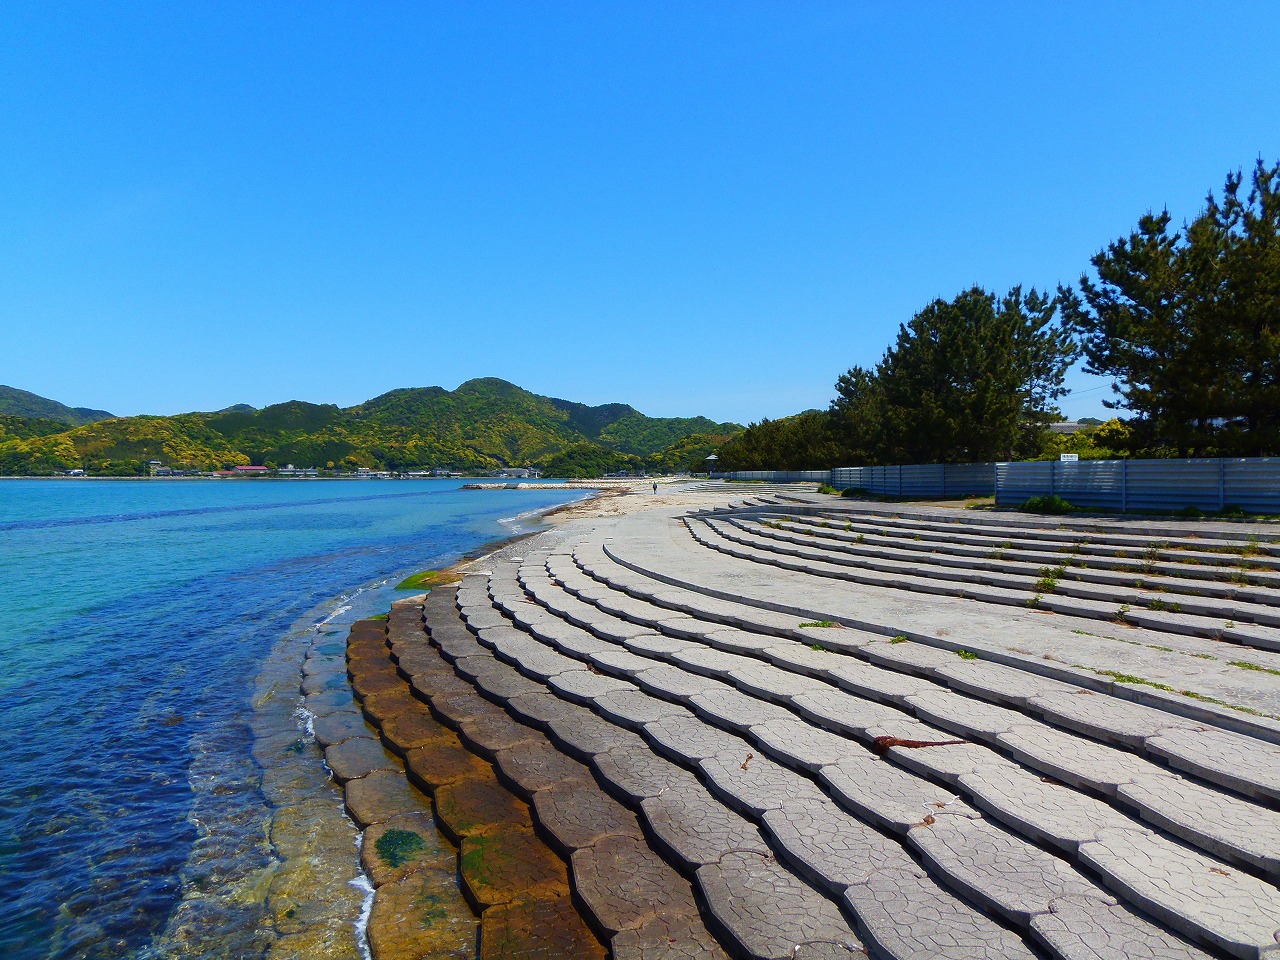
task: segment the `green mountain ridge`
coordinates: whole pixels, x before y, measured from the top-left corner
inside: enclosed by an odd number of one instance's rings
[[[137,475],[153,459],[171,467],[204,470],[250,465],[407,470],[440,467],[473,472],[515,466],[540,466],[568,475],[590,475],[625,468],[685,469],[743,427],[702,418],[649,418],[625,404],[586,405],[535,394],[497,378],[468,380],[452,392],[437,386],[393,390],[349,408],[293,400],[256,410],[240,404],[218,412],[102,419],[71,428],[48,417],[37,422],[0,415],[0,474],[35,475],[80,468],[94,474]]]
[[[63,404],[24,390],[0,384],[0,415],[30,419],[39,419],[59,422],[74,426],[105,419],[112,419],[114,415],[106,411],[82,407],[69,407]]]

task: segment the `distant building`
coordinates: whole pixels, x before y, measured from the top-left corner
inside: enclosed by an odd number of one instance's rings
[[[268,468],[264,466],[243,466],[237,465],[232,468],[232,473],[236,475],[262,475],[270,472]]]
[[[296,468],[293,464],[289,464],[282,468],[278,469],[276,472],[279,477],[316,477],[320,474],[318,468],[311,467],[303,468]]]

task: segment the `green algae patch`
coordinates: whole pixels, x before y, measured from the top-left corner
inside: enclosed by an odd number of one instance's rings
[[[425,847],[425,840],[415,832],[398,829],[391,829],[382,834],[376,842],[375,849],[380,859],[385,863],[394,868],[402,867]]]
[[[411,575],[400,582],[394,589],[399,590],[412,590],[416,591],[429,590],[434,582],[439,576],[439,571],[429,570]]]
[[[389,618],[389,612],[374,615],[365,619],[375,621],[387,621]]]

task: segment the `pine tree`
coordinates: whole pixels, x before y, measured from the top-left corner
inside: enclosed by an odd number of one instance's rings
[[[1061,383],[1075,351],[1067,332],[1055,323],[1057,300],[1033,290],[1025,295],[1017,286],[1001,299],[975,286],[949,301],[936,300],[900,328],[897,339],[872,374],[856,367],[840,378],[831,410],[845,442],[861,443],[864,460],[900,463],[985,461],[1038,453],[1049,423],[1058,418],[1054,403],[1065,392]]]

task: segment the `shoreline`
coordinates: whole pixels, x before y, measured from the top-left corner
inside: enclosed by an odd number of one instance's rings
[[[253,679],[252,753],[260,769],[275,864],[255,883],[265,904],[282,896],[297,897],[273,912],[267,907],[268,924],[276,929],[266,960],[370,960],[367,926],[374,888],[361,859],[362,832],[343,807],[343,787],[334,777],[312,727],[321,718],[308,702],[318,694],[329,698],[330,718],[357,708],[339,649],[350,626],[415,593],[395,588],[401,578],[395,572],[334,596],[303,614],[275,644]],[[460,569],[555,528],[555,516],[586,507],[599,498],[590,493],[569,503],[534,510],[499,522],[537,525],[486,540],[440,568],[436,583],[450,582]],[[444,900],[457,891],[451,888],[438,891]],[[341,688],[345,698],[331,696]]]

